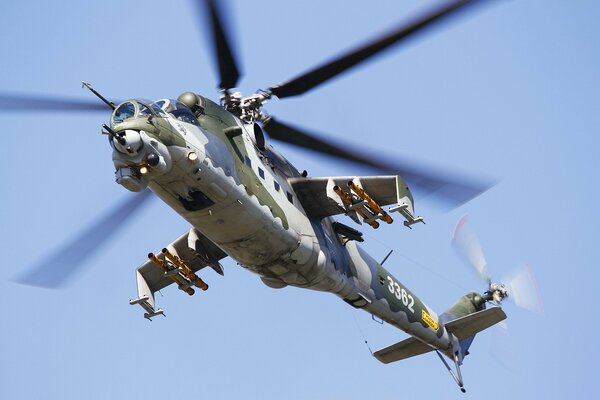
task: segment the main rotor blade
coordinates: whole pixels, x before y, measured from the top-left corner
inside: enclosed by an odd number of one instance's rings
[[[219,6],[215,0],[203,0],[206,10],[210,17],[210,23],[212,30],[213,55],[217,62],[218,66],[220,82],[219,89],[228,89],[236,87],[240,74],[227,33],[226,27],[223,23],[222,13],[219,8]]]
[[[333,60],[288,81],[267,89],[279,98],[289,97],[301,94],[346,71],[364,61],[419,32],[420,32],[469,5],[483,0],[460,0],[450,2],[440,7],[436,8],[406,24],[402,25],[393,31]]]
[[[461,205],[489,189],[493,185],[462,178],[454,177],[429,168],[411,166],[398,161],[385,161],[380,154],[375,154],[371,151],[357,150],[326,140],[300,129],[278,121],[271,117],[262,125],[271,138],[328,155],[374,168],[387,174],[400,175],[411,184],[411,188],[415,189],[425,195],[433,195],[438,200],[453,208]]]
[[[110,109],[107,105],[97,100],[85,100],[56,97],[33,96],[10,94],[0,94],[0,112],[5,111],[71,111],[75,110],[80,111],[109,111]]]
[[[477,237],[470,228],[467,214],[458,221],[452,236],[452,244],[455,250],[468,265],[472,267],[482,280],[489,286],[491,282],[490,276],[487,270],[487,263]]]
[[[130,219],[140,207],[150,196],[150,189],[139,194],[129,197],[92,225],[71,240],[66,244],[37,264],[28,272],[17,279],[19,283],[49,288],[57,288],[63,285],[77,272],[82,268],[92,255],[98,251],[108,240],[113,238],[119,229],[123,227],[126,221]]]

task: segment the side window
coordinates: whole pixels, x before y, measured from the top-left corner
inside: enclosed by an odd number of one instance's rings
[[[276,181],[274,181],[274,186],[275,190],[279,192],[280,190],[280,186],[278,182]]]
[[[264,170],[262,170],[259,166],[258,168],[259,176],[263,179],[265,179],[265,175]]]
[[[286,192],[287,194],[287,198],[289,202],[293,204],[294,203],[293,200],[293,196],[290,192]]]
[[[244,160],[246,165],[250,167],[252,167],[252,163],[248,156],[245,156],[245,160]]]

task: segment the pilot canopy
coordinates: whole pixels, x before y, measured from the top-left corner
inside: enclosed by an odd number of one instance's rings
[[[173,117],[178,120],[198,126],[200,126],[198,121],[196,117],[192,111],[183,103],[173,99],[162,99],[157,101],[153,104],[169,114]]]

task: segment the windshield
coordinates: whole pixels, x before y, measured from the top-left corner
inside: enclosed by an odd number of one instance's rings
[[[127,119],[132,118],[135,114],[135,107],[133,102],[125,102],[119,106],[114,112],[112,120],[113,123],[119,123],[124,121]]]

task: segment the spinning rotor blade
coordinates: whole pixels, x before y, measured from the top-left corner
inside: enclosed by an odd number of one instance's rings
[[[485,259],[480,246],[476,237],[469,227],[467,214],[458,221],[454,231],[452,241],[453,246],[457,252],[468,264],[474,268],[481,278],[487,282],[489,291],[505,289],[508,296],[500,298],[510,301],[519,307],[542,315],[543,311],[542,301],[532,270],[528,265],[523,265],[516,269],[510,277],[502,280],[500,284],[493,283],[487,271]],[[510,330],[506,320],[503,320],[494,327],[490,350],[492,355],[505,367],[516,372],[522,364],[520,354],[516,351],[510,334]]]
[[[523,264],[516,269],[511,275],[502,281],[507,289],[509,294],[508,300],[510,300],[519,307],[538,314],[543,314],[543,304],[542,300],[533,271],[529,265]]]
[[[519,307],[538,314],[543,314],[543,304],[533,271],[530,266],[524,264],[514,270],[513,273],[501,281],[507,291],[509,300]],[[452,242],[454,248],[457,252],[469,265],[473,267],[480,277],[490,285],[492,281],[488,272],[485,259],[482,250],[476,237],[470,228],[467,214],[459,220],[453,233]]]
[[[75,110],[84,111],[105,111],[109,110],[107,105],[96,100],[85,100],[64,98],[36,96],[29,96],[9,94],[0,94],[0,112],[5,111],[71,111]]]
[[[490,353],[500,364],[511,371],[519,372],[519,368],[522,364],[521,360],[522,356],[515,350],[515,344],[506,320],[504,320],[493,327],[490,343]]]
[[[333,60],[288,81],[267,89],[279,98],[289,97],[302,94],[364,61],[372,57],[416,33],[420,32],[471,4],[477,3],[479,0],[459,0],[450,2],[427,13],[404,25],[382,37],[378,38],[363,46]]]
[[[321,138],[317,136],[278,121],[271,117],[264,122],[263,127],[271,138],[345,160],[372,167],[387,174],[400,175],[410,183],[413,188],[426,194],[430,194],[452,207],[458,207],[487,190],[492,185],[456,178],[427,168],[410,166],[397,161],[389,162],[383,161],[380,154],[376,155],[366,151],[353,150],[349,148]]]
[[[502,280],[508,292],[507,300],[519,307],[531,312],[541,315],[543,314],[543,306],[541,297],[536,282],[533,271],[529,265],[521,264],[513,273],[510,277]],[[516,350],[514,341],[510,333],[512,329],[508,327],[507,320],[503,320],[492,330],[491,349],[491,353],[502,365],[510,370],[516,371],[520,371],[523,364],[522,354]]]
[[[125,222],[130,219],[145,201],[149,198],[151,193],[148,189],[141,193],[128,198],[91,226],[30,270],[30,271],[16,280],[20,283],[36,286],[51,288],[57,288],[65,284],[70,277],[83,267],[86,261],[109,239],[113,238],[118,229],[124,226]]]
[[[210,17],[210,24],[212,29],[213,49],[214,57],[217,61],[220,81],[219,86],[220,89],[228,89],[236,87],[240,74],[225,27],[222,21],[222,14],[216,0],[203,0],[206,8]]]
[[[468,223],[468,216],[464,215],[458,222],[455,228],[452,238],[452,244],[455,250],[464,261],[475,270],[481,279],[485,281],[488,285],[491,283],[491,279],[487,270],[486,264],[487,264],[480,245],[474,233],[472,232]]]

